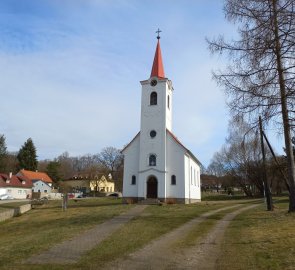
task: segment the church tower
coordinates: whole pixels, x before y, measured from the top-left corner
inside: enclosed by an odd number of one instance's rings
[[[142,88],[141,99],[141,103],[140,152],[139,181],[143,183],[146,181],[140,181],[147,177],[147,173],[152,175],[148,181],[151,181],[150,186],[148,183],[146,192],[148,197],[158,197],[158,195],[165,196],[166,191],[165,187],[166,167],[166,130],[172,130],[172,95],[173,91],[172,82],[165,77],[164,68],[160,44],[160,38],[159,35],[155,53],[151,74],[149,79],[141,82]],[[144,192],[144,187],[141,188]],[[154,187],[152,182],[154,182]]]
[[[164,68],[160,44],[159,30],[158,29],[157,44],[150,76],[147,80],[141,81],[141,114],[140,131],[134,138],[122,151],[124,159],[123,196],[125,201],[131,200],[138,201],[148,199],[156,199],[162,201],[169,199],[177,200],[177,202],[188,203],[200,201],[201,196],[200,189],[200,163],[196,157],[182,144],[172,132],[172,120],[173,88],[172,83],[169,79],[165,77]]]

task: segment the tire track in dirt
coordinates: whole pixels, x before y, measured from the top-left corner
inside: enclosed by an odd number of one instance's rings
[[[170,248],[173,244],[184,237],[189,231],[209,217],[219,212],[237,207],[242,205],[237,205],[225,207],[216,210],[210,211],[190,221],[170,232],[153,241],[149,244],[141,249],[130,254],[124,259],[120,259],[113,262],[104,267],[104,269],[126,269],[130,270],[135,269],[198,269],[214,269],[217,260],[221,242],[225,231],[231,220],[235,218],[240,213],[258,205],[256,204],[241,208],[225,215],[221,220],[217,222],[213,229],[194,246],[189,248],[181,249]]]

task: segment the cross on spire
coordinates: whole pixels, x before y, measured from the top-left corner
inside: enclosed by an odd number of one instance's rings
[[[159,35],[162,31],[158,28],[157,32],[156,30],[157,36],[158,41],[160,39],[160,35]]]
[[[152,69],[150,78],[151,77],[165,78],[163,63],[162,58],[160,44],[160,32],[163,32],[159,29],[155,32],[158,34],[157,39],[158,39],[157,44],[156,50],[155,54]]]

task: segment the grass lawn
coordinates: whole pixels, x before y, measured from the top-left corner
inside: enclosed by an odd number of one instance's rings
[[[47,249],[51,246],[61,242],[63,240],[74,236],[106,220],[127,210],[134,206],[122,205],[121,199],[107,198],[98,198],[94,199],[86,199],[77,201],[69,200],[69,207],[66,212],[62,212],[61,207],[61,201],[51,201],[47,204],[39,207],[28,212],[23,215],[8,220],[0,223],[0,269],[21,269],[20,261],[31,255]],[[29,266],[27,269],[31,269]]]
[[[1,256],[0,263],[0,269],[16,269],[20,270],[49,269],[99,269],[112,260],[123,256],[143,246],[157,237],[179,226],[189,220],[207,211],[228,205],[228,202],[205,202],[193,205],[176,205],[148,206],[145,210],[142,216],[136,218],[120,229],[98,246],[83,256],[79,263],[72,265],[25,265],[20,262],[31,254],[34,254],[41,250],[45,250],[54,244],[59,242],[93,226],[133,206],[121,205],[121,200],[106,198],[100,200],[86,200],[76,205],[72,201],[72,205],[66,213],[61,212],[60,206],[60,202],[50,202],[50,204],[33,210],[22,216],[0,224],[1,231],[2,229],[0,252]]]
[[[104,265],[116,258],[122,257],[142,247],[154,239],[162,235],[183,224],[191,219],[211,210],[226,206],[229,204],[217,203],[214,202],[210,203],[205,203],[186,205],[174,205],[150,206],[146,209],[143,215],[132,220],[128,225],[123,227],[106,240],[95,249],[91,251],[85,256],[82,259],[76,266],[71,268],[76,270],[85,268],[86,269],[103,269]]]
[[[229,195],[222,193],[202,192],[202,201],[225,201],[246,200],[252,200],[252,199],[247,197],[244,195],[240,193],[234,193],[234,195]]]
[[[176,205],[148,206],[142,214],[121,228],[95,248],[84,255],[77,264],[69,265],[25,265],[20,262],[32,254],[48,249],[52,245],[59,243],[64,239],[69,238],[133,207],[129,205],[122,205],[120,199],[103,198],[99,199],[89,199],[77,202],[72,201],[67,213],[61,211],[60,202],[53,202],[31,211],[19,217],[0,223],[1,232],[0,237],[0,269],[27,270],[40,270],[49,269],[53,270],[66,269],[76,270],[85,269],[101,269],[115,258],[121,258],[145,245],[154,239],[196,217],[206,212],[233,204],[246,204],[256,202],[260,200],[247,200],[205,201],[199,204],[187,205]],[[286,214],[288,206],[286,199],[279,199],[276,204],[277,209],[273,212],[265,212],[265,206],[261,206],[241,214],[232,222],[226,233],[221,256],[218,262],[218,269],[294,269],[295,261],[294,253],[295,231],[294,227],[295,215]],[[176,244],[175,248],[186,248],[198,241],[199,237],[203,236],[230,210],[226,210],[213,215],[188,234],[184,240]]]
[[[222,253],[218,262],[218,269],[248,269],[258,269],[280,270],[295,269],[295,214],[287,214],[288,202],[286,198],[276,199],[275,206],[275,211],[269,212],[265,210],[265,205],[256,208],[241,214],[231,223],[226,233],[222,249]]]

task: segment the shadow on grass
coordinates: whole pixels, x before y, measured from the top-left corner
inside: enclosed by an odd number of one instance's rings
[[[111,206],[115,207],[119,205],[128,205],[122,203],[122,200],[115,201],[117,199],[114,199],[114,201],[107,202],[97,203],[89,202],[81,200],[72,200],[68,202],[68,208],[76,209],[77,208],[93,208],[102,207]],[[62,202],[63,201],[60,201],[54,205],[51,203],[50,202],[46,204],[46,203],[42,205],[37,206],[36,204],[35,209],[41,210],[56,209],[61,208]]]
[[[261,197],[249,197],[242,195],[231,195],[233,196],[223,194],[217,195],[202,195],[202,201],[224,201],[228,200],[229,201],[242,200],[246,200],[261,199]]]

